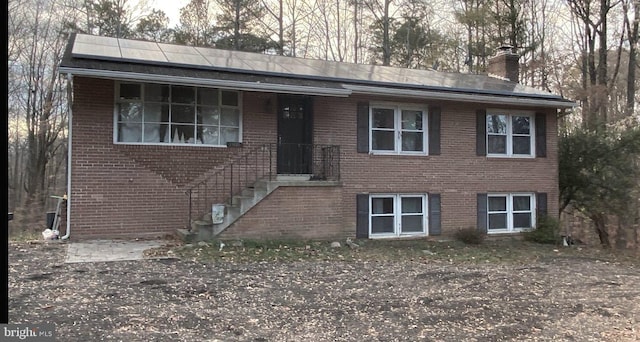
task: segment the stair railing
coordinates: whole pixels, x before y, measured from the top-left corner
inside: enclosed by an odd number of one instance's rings
[[[211,211],[211,206],[215,204],[233,205],[234,196],[241,194],[243,190],[261,180],[274,180],[278,169],[286,170],[285,173],[302,174],[310,174],[312,180],[340,180],[340,148],[336,145],[288,144],[281,144],[269,143],[260,146],[254,147],[232,159],[208,177],[186,189],[185,193],[188,197],[188,215],[187,228],[190,229],[195,215],[203,215]],[[282,158],[278,159],[279,152]]]

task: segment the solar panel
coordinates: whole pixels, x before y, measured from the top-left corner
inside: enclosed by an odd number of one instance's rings
[[[96,45],[103,45],[119,47],[119,43],[117,38],[99,36],[87,35],[82,35],[78,34],[76,37],[76,43],[82,43]]]
[[[120,48],[123,60],[124,59],[139,60],[148,61],[165,62],[169,62],[165,56],[162,51],[158,50],[155,51],[151,50],[138,49],[126,48]]]
[[[154,42],[144,41],[131,40],[119,39],[119,46],[122,48],[138,49],[143,50],[160,51],[158,44]]]
[[[180,45],[161,43],[157,44],[160,49],[166,53],[178,53],[183,54],[200,55],[200,53],[195,49],[197,48],[190,46]]]
[[[165,51],[164,54],[167,58],[168,62],[171,63],[187,65],[209,65],[208,61],[200,55],[188,54],[169,52]]]
[[[82,43],[76,42],[73,47],[72,54],[76,55],[89,56],[94,56],[116,58],[122,58],[119,47],[115,46]]]
[[[72,51],[72,55],[102,59],[120,59],[124,61],[149,62],[157,62],[206,69],[212,69],[242,72],[249,74],[267,75],[336,81],[348,83],[366,83],[437,88],[452,88],[461,90],[476,91],[503,92],[560,98],[559,96],[521,85],[482,75],[440,72],[431,70],[420,70],[317,60],[216,49],[94,36],[77,34]]]

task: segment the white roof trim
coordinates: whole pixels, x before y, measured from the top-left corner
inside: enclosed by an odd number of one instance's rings
[[[358,94],[381,96],[394,96],[408,98],[415,98],[437,100],[443,100],[504,105],[512,105],[538,107],[565,108],[573,108],[577,103],[551,99],[519,97],[515,96],[485,95],[483,94],[474,94],[455,92],[445,92],[425,90],[415,90],[395,88],[364,86],[347,84],[343,84],[344,88]]]
[[[312,95],[339,97],[348,97],[353,91],[345,89],[330,88],[280,84],[212,79],[164,75],[139,73],[108,70],[89,69],[66,67],[60,67],[59,72],[64,74],[69,73],[75,75],[122,80],[131,80],[147,82],[154,82],[169,83],[179,85],[202,86],[206,86],[239,90],[262,92],[273,92],[293,94]]]
[[[102,78],[148,82],[168,83],[180,85],[203,86],[261,92],[272,92],[294,94],[339,97],[348,97],[353,93],[377,96],[394,96],[408,98],[414,98],[504,105],[512,105],[536,107],[565,108],[575,108],[576,103],[553,99],[521,97],[515,96],[507,96],[435,91],[429,90],[415,90],[400,88],[396,88],[342,84],[342,88],[331,88],[281,84],[225,80],[141,73],[107,70],[66,67],[60,67],[59,72],[64,74],[68,73],[76,75]]]

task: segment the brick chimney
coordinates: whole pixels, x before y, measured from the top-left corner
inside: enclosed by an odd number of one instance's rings
[[[506,79],[513,82],[519,82],[519,55],[513,51],[513,47],[509,45],[503,45],[496,50],[496,54],[488,60],[487,72],[491,75]]]

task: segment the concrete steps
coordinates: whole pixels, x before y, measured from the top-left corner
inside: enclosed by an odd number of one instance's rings
[[[284,177],[278,177],[275,181],[259,180],[250,186],[245,188],[240,194],[232,197],[225,205],[225,212],[223,222],[218,224],[212,223],[212,216],[211,212],[197,219],[193,220],[190,229],[178,229],[176,235],[185,242],[190,243],[200,241],[208,241],[213,239],[223,232],[246,213],[267,197],[270,194],[278,188],[284,186],[338,186],[342,184],[338,181],[312,181],[307,177],[302,176]]]
[[[214,224],[212,221],[212,216],[211,212],[198,219],[192,221],[191,230],[183,229],[179,229],[177,234],[183,241],[187,242],[206,241],[211,240],[221,233],[248,211],[261,201],[278,187],[273,185],[268,181],[258,181],[251,186],[246,188],[238,195],[234,196],[224,204],[225,208],[224,218],[222,223]]]

